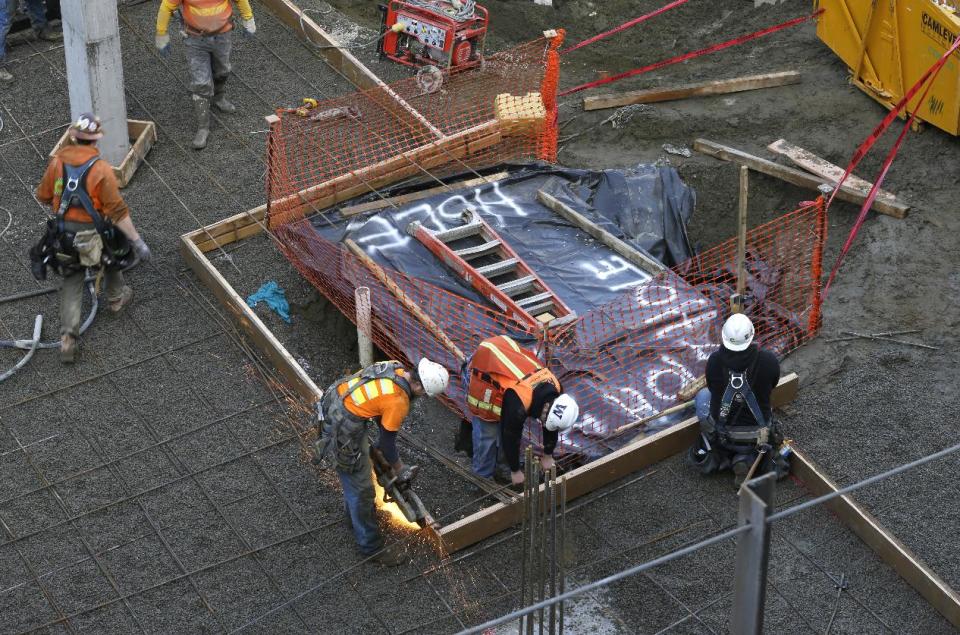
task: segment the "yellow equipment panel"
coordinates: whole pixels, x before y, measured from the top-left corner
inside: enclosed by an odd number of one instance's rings
[[[814,7],[826,9],[818,20],[817,35],[851,68],[851,82],[888,108],[892,108],[923,75],[951,46],[960,33],[960,0],[814,0]],[[960,134],[960,51],[956,51],[946,63],[930,90],[924,104],[919,103],[921,91],[907,106],[907,112],[917,111],[917,118],[954,135]]]

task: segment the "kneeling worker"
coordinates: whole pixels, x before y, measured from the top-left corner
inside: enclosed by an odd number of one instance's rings
[[[786,459],[775,451],[784,440],[777,423],[773,420],[770,397],[780,378],[780,367],[776,355],[753,344],[754,325],[746,315],[734,314],[724,322],[722,330],[722,347],[708,357],[705,371],[707,386],[698,393],[695,400],[697,415],[700,421],[701,436],[688,453],[689,461],[704,474],[730,469],[735,473],[735,484],[739,486],[762,451],[764,457],[753,476],[758,476],[773,469],[781,479],[789,470]]]
[[[465,368],[463,379],[467,389],[467,406],[472,415],[472,469],[479,477],[494,478],[501,446],[511,472],[510,479],[514,485],[522,484],[525,477],[520,465],[520,448],[525,423],[528,418],[538,419],[543,425],[543,455],[540,463],[545,470],[554,466],[552,455],[558,441],[559,433],[572,427],[579,417],[579,406],[572,396],[564,394],[559,381],[550,370],[542,366],[534,353],[520,348],[514,340],[507,336],[496,336],[483,341]]]
[[[384,542],[376,522],[370,446],[367,424],[375,420],[379,428],[378,448],[401,480],[411,480],[416,474],[416,466],[404,466],[396,448],[396,437],[409,411],[411,399],[424,394],[434,398],[446,390],[450,376],[443,366],[422,358],[416,370],[409,370],[396,361],[378,362],[352,375],[338,380],[325,391],[320,403],[320,433],[315,444],[318,459],[327,458],[337,472],[342,486],[346,508],[361,552],[366,556],[380,552],[374,559],[382,564],[391,565],[403,564],[400,554],[387,550],[382,551]]]

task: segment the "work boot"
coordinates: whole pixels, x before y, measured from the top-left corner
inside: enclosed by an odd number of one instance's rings
[[[46,26],[40,31],[36,32],[37,38],[44,41],[53,42],[57,42],[63,40],[63,32],[50,26]]]
[[[458,432],[455,438],[454,447],[455,452],[462,452],[472,459],[473,452],[472,431],[472,423],[468,420],[461,420]]]
[[[61,362],[65,364],[72,364],[76,361],[78,349],[76,337],[66,334],[61,337],[60,350],[60,354]]]
[[[117,314],[133,300],[133,292],[131,287],[124,285],[121,290],[120,296],[109,300],[109,308],[112,313]]]
[[[14,76],[8,71],[4,68],[0,68],[0,82],[9,83],[14,80]]]
[[[213,102],[213,106],[223,113],[228,114],[236,113],[236,107],[225,97],[225,81],[221,82],[215,83],[215,90]]]
[[[377,555],[372,558],[371,561],[381,565],[390,567],[394,566],[398,566],[409,563],[410,559],[402,545],[395,543],[385,548],[380,550]]]
[[[742,461],[738,461],[733,464],[732,469],[734,476],[734,486],[737,490],[741,487],[749,470],[750,465]]]
[[[193,97],[194,109],[197,122],[197,130],[192,145],[194,149],[200,150],[206,147],[209,134],[210,122],[210,99],[195,94]]]

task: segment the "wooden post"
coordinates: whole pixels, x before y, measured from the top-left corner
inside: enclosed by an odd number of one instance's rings
[[[129,140],[117,8],[116,0],[87,0],[83,2],[64,2],[61,7],[66,65],[72,120],[76,120],[83,112],[92,112],[102,119],[105,137],[98,144],[103,156],[111,165],[120,166],[129,152]]]
[[[366,287],[360,287],[355,290],[355,299],[357,331],[359,360],[361,368],[366,368],[373,364],[373,355],[372,342],[370,337],[372,333],[371,308],[370,288]]]
[[[739,313],[743,312],[744,296],[746,289],[746,265],[745,261],[747,225],[749,168],[741,164],[739,176],[739,200],[737,254],[737,272],[736,293],[731,299],[731,313]]]

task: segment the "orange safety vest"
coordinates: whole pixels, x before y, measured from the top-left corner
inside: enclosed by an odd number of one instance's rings
[[[188,32],[203,35],[211,35],[229,31],[232,27],[232,7],[229,0],[183,0],[181,13]]]
[[[503,396],[507,389],[514,390],[527,410],[531,408],[534,388],[539,384],[546,382],[552,383],[559,393],[561,389],[558,379],[549,369],[543,367],[534,354],[522,349],[509,336],[497,336],[483,340],[477,350],[471,364],[467,401],[469,410],[477,417],[485,421],[496,422],[500,420]]]

